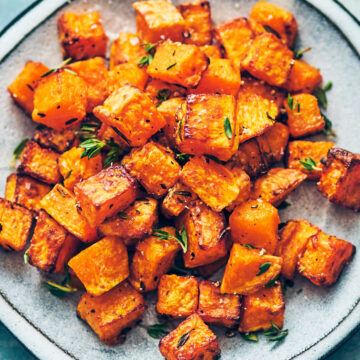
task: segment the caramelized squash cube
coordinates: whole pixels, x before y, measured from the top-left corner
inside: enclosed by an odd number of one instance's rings
[[[19,251],[23,250],[29,237],[32,228],[33,220],[32,212],[21,206],[15,203],[2,198],[0,198],[0,245],[7,250]]]
[[[130,146],[141,146],[145,144],[149,138],[165,126],[165,121],[163,117],[159,112],[148,96],[135,87],[129,85],[125,85],[112,93],[105,101],[103,105],[95,108],[93,112],[95,116],[112,127]]]
[[[215,58],[219,59],[222,58],[222,51],[220,47],[220,45],[203,45],[205,46],[200,46],[201,51],[209,58]]]
[[[309,239],[304,253],[297,265],[298,271],[316,285],[321,286],[329,286],[335,283],[345,265],[350,262],[352,256],[355,251],[355,246],[345,240],[339,239],[335,236],[328,235],[320,231]]]
[[[174,239],[175,235],[175,229],[172,227],[165,227],[160,230],[169,234],[166,240],[155,236],[151,236],[138,242],[134,256],[131,264],[129,281],[138,291],[143,292],[151,291],[156,289],[159,283],[161,276],[168,272],[173,265],[176,254],[180,251],[180,244]]]
[[[59,170],[58,162],[59,154],[49,149],[45,149],[40,147],[36,142],[32,141],[28,141],[21,155],[20,164],[18,171],[28,175],[43,182],[50,184],[55,184],[60,181],[61,177]]]
[[[48,214],[67,230],[81,240],[85,242],[93,242],[97,237],[96,229],[90,226],[86,219],[78,213],[76,201],[74,195],[62,185],[58,184],[41,200],[40,204],[41,208],[45,210]]]
[[[143,91],[148,80],[148,76],[144,68],[140,68],[137,64],[133,63],[123,63],[113,67],[111,71],[109,71],[109,75],[108,88],[110,94],[119,88],[126,85],[130,85],[134,86]]]
[[[199,284],[199,306],[197,312],[204,322],[211,324],[232,328],[236,326],[240,318],[241,302],[239,295],[233,294],[221,294],[220,289],[220,283],[206,280],[202,280]]]
[[[181,323],[179,325],[176,329],[172,331],[160,341],[159,348],[162,355],[168,360],[197,359],[215,359],[219,357],[220,351],[216,335],[214,334],[197,314],[193,314]]]
[[[141,148],[133,149],[130,154],[122,159],[122,163],[128,172],[141,183],[149,194],[153,194],[157,196],[163,196],[167,191],[167,189],[172,187],[177,181],[179,179],[181,168],[179,164],[175,160],[172,150],[164,147],[152,141],[146,144]]]
[[[16,78],[8,87],[8,91],[15,102],[27,113],[31,115],[34,107],[33,103],[34,91],[42,75],[46,73],[49,69],[46,66],[39,62],[28,61],[25,66],[21,71]]]
[[[251,183],[250,178],[245,171],[240,168],[241,167],[234,166],[231,163],[225,166],[231,169],[231,170],[235,177],[237,183],[239,187],[239,194],[237,198],[228,206],[226,208],[227,211],[232,212],[236,206],[241,204],[249,199],[251,192]]]
[[[71,148],[75,140],[75,135],[73,131],[68,129],[60,131],[47,127],[39,126],[41,127],[37,129],[34,134],[33,139],[35,141],[43,148],[49,148],[59,153],[63,153]]]
[[[280,273],[282,264],[282,258],[266,254],[262,255],[257,249],[249,249],[239,244],[235,243],[232,248],[222,281],[221,288],[221,293],[236,294],[245,295],[252,294],[263,288],[265,284],[276,277]]]
[[[104,237],[104,238],[82,251],[71,259],[68,264],[70,268],[74,271],[76,275],[81,281],[90,295],[98,296],[110,290],[130,276],[129,275],[128,254],[125,246],[121,240],[115,237]]]
[[[272,328],[272,322],[279,328],[283,328],[285,308],[284,299],[280,283],[278,285],[268,288],[263,288],[255,293],[253,294],[244,296],[243,301],[243,309],[239,327],[239,331],[244,333],[253,332],[261,330],[267,330]]]
[[[91,226],[96,227],[102,223],[105,219],[114,215],[118,212],[125,209],[135,200],[137,188],[135,180],[128,174],[122,166],[118,165],[114,165],[103,170],[97,174],[90,177],[83,181],[76,184],[74,188],[76,199],[80,207],[80,212],[88,221]]]
[[[58,20],[58,28],[61,47],[64,58],[83,59],[99,56],[105,57],[107,44],[108,39],[101,24],[101,15],[97,12],[82,13],[84,14],[65,13],[60,16]]]
[[[158,298],[156,306],[156,309],[158,313],[169,316],[172,318],[183,318],[195,313],[198,307],[199,290],[198,285],[198,281],[195,277],[191,276],[163,275],[160,280],[158,287]]]
[[[209,62],[208,58],[196,45],[184,44],[177,42],[174,43],[167,41],[160,44],[157,48],[153,60],[147,69],[147,72],[151,77],[159,79],[169,83],[176,84],[189,88],[196,87],[199,83],[203,72],[207,69]]]
[[[143,296],[136,291],[126,280],[119,285],[108,292],[100,296],[95,296],[85,293],[81,298],[77,308],[77,313],[79,317],[88,323],[95,333],[99,336],[100,340],[109,345],[116,344],[123,341],[122,331],[133,326],[142,319],[143,314],[147,308]]]
[[[16,202],[15,199],[15,194],[17,179],[18,175],[15,173],[13,173],[8,176],[6,180],[5,194],[4,195],[5,199],[12,202]]]
[[[360,154],[355,154],[340,148],[333,148],[329,150],[326,162],[323,168],[322,174],[318,184],[318,190],[333,203],[354,209],[356,211],[360,210]]]
[[[274,206],[278,206],[286,199],[289,194],[293,191],[305,180],[307,176],[300,171],[296,169],[272,168],[267,174],[257,179],[254,184],[251,199],[261,199],[270,203]]]

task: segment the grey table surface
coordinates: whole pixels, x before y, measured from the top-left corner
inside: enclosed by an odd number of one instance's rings
[[[36,359],[8,330],[0,321],[0,360],[34,360]],[[0,31],[13,19],[35,1],[32,0],[0,0]],[[360,330],[359,330],[338,349],[334,353],[328,357],[328,360],[353,360],[360,359]],[[336,2],[340,3],[360,21],[360,0],[342,0]]]

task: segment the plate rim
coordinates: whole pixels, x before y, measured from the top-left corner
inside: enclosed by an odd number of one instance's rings
[[[71,360],[76,359],[48,337],[19,311],[12,306],[10,301],[0,292],[0,319],[16,338],[23,343],[28,350],[41,360],[46,360],[50,358],[57,360]],[[38,0],[33,2],[21,13],[2,29],[0,39],[0,64],[4,61],[26,38],[31,33],[58,10],[62,7],[71,2],[71,0]],[[323,337],[315,343],[291,359],[314,360],[323,359],[333,352],[351,337],[360,327],[360,297],[352,309],[340,322]],[[329,20],[340,32],[356,54],[360,58],[360,36],[355,36],[356,32],[360,35],[359,22],[348,10],[333,0],[301,0],[311,6]]]

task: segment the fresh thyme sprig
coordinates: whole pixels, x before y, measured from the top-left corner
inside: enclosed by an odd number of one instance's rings
[[[16,160],[19,159],[20,159],[22,153],[26,145],[29,140],[28,138],[25,138],[16,146],[13,152],[13,157],[11,163],[12,167],[14,165]]]
[[[311,48],[313,47],[309,47],[303,50],[297,49],[294,50],[294,55],[295,59],[301,59],[303,56],[303,54],[313,49]]]
[[[157,91],[157,94],[156,99],[160,101],[156,104],[157,107],[161,105],[161,103],[169,99],[172,93],[170,89],[165,88]]]
[[[141,68],[145,66],[146,65],[150,65],[153,59],[155,52],[155,48],[157,45],[157,43],[153,44],[149,43],[145,43],[140,45],[141,46],[145,46],[145,51],[146,51],[148,55],[141,58],[139,62],[138,61],[138,66]]]
[[[323,130],[323,134],[327,136],[331,136],[335,137],[336,136],[336,132],[333,130],[332,125],[333,125],[331,121],[322,113],[321,114],[324,119],[325,123],[325,125]]]
[[[147,326],[143,326],[146,330],[149,336],[155,339],[161,339],[161,338],[169,333],[168,328],[168,324],[166,323],[157,323],[159,324],[155,324]]]
[[[328,91],[332,88],[333,84],[330,80],[324,87],[325,88],[318,87],[314,94],[314,95],[318,100],[320,106],[324,108],[326,111],[328,103],[326,93]]]
[[[249,332],[247,333],[241,333],[241,335],[245,340],[253,342],[258,342],[258,337],[256,333],[254,332]]]
[[[300,164],[302,165],[305,170],[312,171],[321,171],[323,170],[319,167],[317,165],[316,161],[311,157],[307,158],[303,159],[305,160],[299,160]]]
[[[100,126],[100,124],[96,122],[88,122],[81,124],[81,126],[76,130],[75,131],[75,135],[82,141],[95,138],[95,134],[97,130]]]
[[[64,268],[65,270],[65,277],[63,281],[59,284],[55,283],[56,282],[48,281],[44,282],[45,285],[53,295],[60,297],[64,296],[65,294],[73,292],[75,292],[78,290],[75,288],[71,287],[70,283],[71,281],[71,277],[68,270],[68,266],[66,264]]]
[[[294,99],[291,95],[292,94],[288,94],[287,103],[289,107],[292,112],[297,108],[297,111],[299,114],[300,110],[300,103],[299,103],[296,101]]]
[[[173,239],[177,241],[180,245],[183,251],[183,253],[186,253],[188,249],[188,242],[187,233],[183,225],[180,231],[181,232],[176,232],[176,235],[174,236],[168,232],[160,229],[154,229],[152,235],[161,239],[166,240]]]
[[[45,77],[59,70],[65,66],[73,59],[70,58],[68,58],[65,60],[57,66],[51,69],[42,75],[41,74],[41,78]],[[66,71],[75,75],[77,75],[73,70],[66,68],[64,68],[64,71]]]
[[[283,339],[288,335],[288,329],[282,330],[271,320],[271,324],[272,328],[265,332],[264,333],[264,334],[267,338],[268,341],[279,341]]]
[[[259,268],[259,272],[255,275],[258,276],[259,276],[266,272],[271,266],[273,264],[270,262],[267,262],[263,263]]]
[[[233,134],[232,131],[232,130],[229,118],[227,117],[225,117],[224,123],[224,127],[225,133],[229,140],[230,139],[231,139]]]

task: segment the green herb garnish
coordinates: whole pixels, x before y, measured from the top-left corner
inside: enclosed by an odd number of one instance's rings
[[[241,333],[241,335],[245,340],[254,342],[258,342],[258,337],[256,333],[254,332],[250,332],[248,333]]]
[[[229,118],[227,117],[225,117],[224,126],[225,133],[229,140],[230,139],[232,138],[232,130]]]
[[[276,286],[278,284],[279,276],[278,274],[277,276],[272,279],[273,280],[268,281],[265,285],[266,288],[270,288]]]
[[[281,210],[286,208],[292,205],[288,202],[286,201],[284,201],[279,205],[278,204],[277,209]]]
[[[303,54],[313,49],[311,48],[313,47],[309,47],[303,50],[297,49],[294,50],[294,55],[295,59],[301,59],[303,56]]]
[[[182,335],[179,340],[177,344],[177,348],[179,348],[183,346],[188,340],[190,336],[190,334],[192,330],[190,330],[190,331]]]
[[[254,246],[253,246],[249,244],[245,244],[244,247],[248,249],[254,249]]]
[[[129,217],[127,213],[123,212],[119,212],[118,215],[121,219],[128,219]]]
[[[298,112],[300,112],[300,104],[296,102],[292,96],[290,95],[292,94],[288,94],[287,102],[288,106],[292,112],[297,108],[295,107],[297,107]]]
[[[67,65],[67,64],[73,59],[69,58],[65,60],[64,61],[54,68],[51,69],[42,75],[41,74],[41,78],[45,77],[57,71]],[[64,70],[76,75],[78,75],[75,72],[69,69],[65,68]]]
[[[24,252],[23,261],[24,259],[24,264],[27,264],[28,262],[29,257],[28,252],[29,254],[29,248]]]
[[[95,133],[100,126],[100,124],[95,122],[87,122],[89,123],[84,123],[74,132],[77,137],[82,141],[95,138]]]
[[[323,87],[325,88],[318,87],[320,88],[317,88],[314,94],[317,99],[318,99],[319,105],[325,109],[327,109],[327,105],[328,105],[326,93],[328,91],[332,88],[333,83],[330,81]]]
[[[259,272],[255,275],[258,276],[259,276],[266,272],[271,266],[273,264],[270,262],[265,262],[267,263],[263,263],[259,268]]]
[[[175,66],[177,63],[176,62],[172,64],[167,67],[166,70],[168,70]]]
[[[327,136],[331,136],[335,137],[336,136],[336,132],[333,130],[332,125],[333,125],[331,121],[322,113],[321,114],[324,119],[325,123],[325,125],[323,130],[323,134]]]
[[[267,118],[273,121],[275,121],[275,117],[274,119],[267,111],[266,114]]]
[[[174,195],[175,194],[183,196],[191,197],[192,195],[190,192],[186,191],[174,191]]]
[[[271,329],[265,332],[264,333],[264,334],[267,338],[268,341],[279,341],[285,338],[288,334],[288,330],[281,330],[271,319]]]
[[[322,169],[321,168],[317,166],[316,162],[311,156],[310,158],[306,158],[303,160],[299,160],[300,164],[302,165],[305,170],[310,171],[322,171]]]
[[[161,239],[166,240],[173,239],[177,241],[180,245],[183,251],[183,253],[186,253],[188,248],[188,243],[187,234],[185,229],[183,225],[180,232],[176,232],[176,235],[174,236],[166,231],[159,229],[154,229],[152,235]]]
[[[148,326],[145,327],[149,336],[155,339],[159,339],[168,334],[169,332],[168,330],[167,332],[168,325],[165,323],[158,323],[160,324],[155,324]]]
[[[17,145],[13,152],[13,157],[12,162],[13,162],[21,157],[21,155],[26,145],[29,140],[28,138],[25,138]]]
[[[111,138],[111,139],[106,141],[106,145],[110,147],[110,151],[108,152],[104,162],[104,167],[108,167],[114,163],[114,162],[118,161],[120,156],[123,155],[124,152],[122,148]]]
[[[145,46],[145,51],[149,54],[146,56],[142,57],[138,63],[138,66],[141,68],[145,66],[146,65],[150,65],[153,59],[155,52],[155,48],[157,45],[157,43],[153,44],[148,43],[145,43],[140,45],[141,46]]]
[[[65,277],[63,281],[59,284],[56,283],[51,281],[44,282],[45,286],[47,286],[50,292],[54,295],[60,297],[64,296],[67,293],[75,292],[78,290],[75,288],[71,287],[70,282],[71,282],[71,278],[70,274],[68,270],[68,266],[66,264],[64,268],[65,270]]]
[[[170,89],[163,88],[165,89],[158,90],[157,95],[156,97],[159,101],[156,106],[158,106],[164,101],[168,100],[170,97],[172,93]]]

